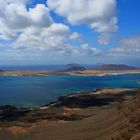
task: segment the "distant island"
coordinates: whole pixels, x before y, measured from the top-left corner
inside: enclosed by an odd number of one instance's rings
[[[140,73],[140,69],[135,67],[130,66],[121,64],[105,64],[98,66],[95,68],[87,68],[79,64],[73,63],[72,64],[68,64],[65,69],[61,70],[2,70],[0,71],[0,75],[4,75],[19,76],[40,76],[57,75],[73,75],[90,76],[96,76],[111,75],[128,74],[136,74]]]
[[[96,70],[137,70],[138,68],[126,65],[120,64],[105,64],[107,65],[103,65],[96,67]]]
[[[73,64],[69,64],[68,63],[67,68],[65,71],[83,71],[87,69],[85,67],[80,65],[81,64],[71,63]]]

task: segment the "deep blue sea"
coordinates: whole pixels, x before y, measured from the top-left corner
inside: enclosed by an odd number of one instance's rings
[[[55,75],[45,76],[47,77],[39,76],[0,76],[0,105],[14,105],[20,107],[38,106],[47,104],[52,101],[55,101],[59,95],[60,96],[65,95],[71,93],[76,93],[82,91],[89,91],[97,89],[108,88],[140,88],[140,74],[133,74],[131,75],[126,75],[106,76],[81,76]]]

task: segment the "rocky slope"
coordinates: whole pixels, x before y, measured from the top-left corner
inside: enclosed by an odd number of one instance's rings
[[[80,139],[87,140],[139,140],[140,138],[140,90],[120,89],[106,89],[104,90],[99,90],[95,92],[91,93],[85,93],[73,94],[66,96],[59,97],[57,102],[51,103],[48,105],[38,108],[18,108],[10,106],[6,106],[0,107],[0,140],[46,140],[82,140]]]

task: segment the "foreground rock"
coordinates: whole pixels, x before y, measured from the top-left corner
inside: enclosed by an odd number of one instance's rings
[[[140,127],[140,91],[136,90],[122,89],[106,89],[104,90],[100,90],[95,93],[87,93],[73,94],[66,96],[59,97],[57,102],[52,103],[48,105],[38,108],[23,108],[19,109],[15,107],[10,106],[6,106],[0,107],[0,140],[27,140],[25,139],[32,140],[78,140],[85,139],[92,140],[131,140],[129,139],[139,140]]]

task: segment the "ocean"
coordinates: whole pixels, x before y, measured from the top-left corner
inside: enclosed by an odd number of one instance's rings
[[[40,76],[0,76],[0,105],[13,105],[19,107],[28,107],[39,106],[47,104],[52,101],[55,101],[59,96],[66,95],[72,93],[76,93],[86,91],[86,92],[98,89],[109,88],[140,88],[140,74],[133,74],[127,75],[128,74],[124,75],[104,76],[78,76],[60,75]]]

